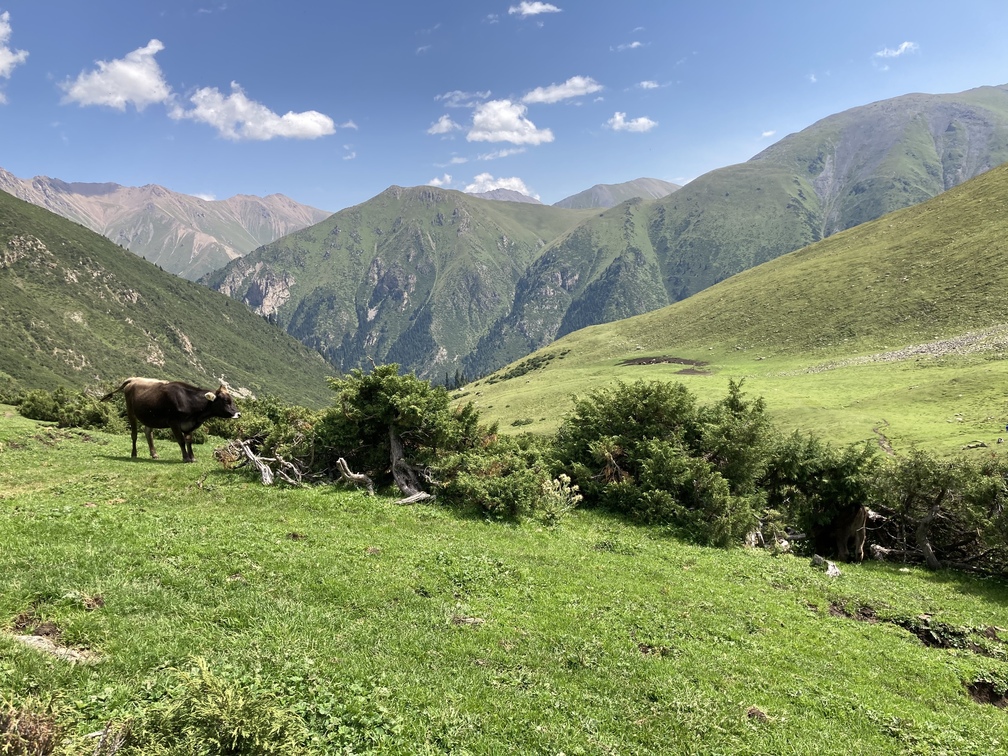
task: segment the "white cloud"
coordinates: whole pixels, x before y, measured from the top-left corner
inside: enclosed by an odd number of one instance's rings
[[[444,94],[435,96],[435,101],[443,101],[446,107],[466,108],[473,107],[490,97],[491,91],[481,92],[467,92],[459,90],[455,90]]]
[[[25,62],[29,53],[23,50],[14,50],[8,46],[12,32],[9,12],[5,11],[0,16],[0,77],[9,79],[15,68]],[[0,104],[7,102],[4,94],[0,91]]]
[[[478,155],[478,160],[485,161],[489,161],[499,159],[526,152],[526,148],[522,147],[517,148],[508,148]]]
[[[474,178],[473,182],[465,187],[464,192],[472,194],[489,192],[498,189],[506,189],[519,192],[525,195],[539,199],[538,195],[532,193],[521,179],[517,177],[501,178],[495,178],[489,173],[483,173],[478,175]]]
[[[813,73],[809,73],[807,77],[810,82],[810,83],[814,84],[818,82],[817,76]]]
[[[645,90],[656,89],[660,87],[659,83],[655,81],[650,80],[646,80],[638,83],[638,87]]]
[[[423,54],[429,51],[433,47],[430,45],[422,45],[416,49],[416,54],[419,55]]]
[[[525,115],[527,108],[523,105],[506,100],[494,100],[479,105],[474,112],[472,128],[467,136],[467,141],[509,142],[515,144],[527,144],[536,145],[553,141],[554,137],[550,129],[538,129]]]
[[[357,124],[353,120],[349,120],[344,123],[339,125],[339,128],[341,128],[357,130],[358,128]]]
[[[215,195],[210,193],[196,193],[191,195],[199,199],[209,202],[215,201],[216,199]]]
[[[618,52],[622,52],[628,50],[638,49],[643,47],[643,43],[639,41],[632,41],[634,42],[619,45],[614,48],[610,48]]]
[[[242,140],[266,141],[276,137],[306,139],[314,139],[334,133],[336,128],[332,119],[318,111],[289,112],[282,116],[275,113],[265,106],[248,98],[237,83],[232,82],[230,95],[225,96],[216,88],[207,87],[198,90],[190,97],[190,101],[195,107],[188,111],[179,106],[169,112],[172,118],[193,120],[213,126],[221,136],[237,141]]]
[[[341,158],[346,161],[354,160],[358,154],[354,151],[350,151]]]
[[[603,89],[602,85],[590,77],[575,76],[560,84],[553,84],[547,87],[538,87],[527,94],[522,98],[522,102],[527,104],[536,103],[555,103],[562,100],[594,93]]]
[[[427,185],[438,187],[447,186],[452,183],[452,176],[447,173],[440,177],[436,177],[427,182]]]
[[[430,126],[426,133],[432,135],[445,135],[462,128],[459,124],[455,123],[447,114],[441,116],[439,120]]]
[[[161,69],[153,57],[165,47],[158,39],[152,39],[146,46],[128,53],[124,58],[110,61],[98,61],[96,69],[89,72],[81,72],[75,81],[67,80],[61,85],[65,92],[63,102],[76,102],[81,106],[102,105],[122,111],[131,103],[139,112],[152,104],[169,102],[172,97],[171,89],[163,77]]]
[[[448,163],[451,165],[457,165],[464,164],[468,163],[469,159],[465,157],[461,156],[453,156]]]
[[[518,5],[509,7],[508,13],[511,15],[518,14],[523,17],[533,16],[545,13],[556,13],[561,12],[560,8],[552,4],[543,2],[522,2]]]
[[[646,117],[640,117],[627,121],[625,112],[615,112],[613,117],[608,120],[605,125],[614,131],[626,131],[642,133],[649,131],[658,125],[656,121]]]
[[[916,52],[919,48],[917,43],[908,41],[904,41],[896,49],[884,48],[873,55],[879,58],[896,58],[908,53]]]
[[[776,133],[776,130],[767,130],[762,132],[761,137],[762,138],[769,138],[773,137]]]

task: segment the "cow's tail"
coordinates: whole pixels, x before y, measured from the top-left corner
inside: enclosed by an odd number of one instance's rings
[[[101,397],[101,401],[106,401],[112,398],[116,394],[123,391],[132,379],[127,379],[119,386],[117,388]]]

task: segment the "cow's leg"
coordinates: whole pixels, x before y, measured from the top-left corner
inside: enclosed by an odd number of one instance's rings
[[[155,459],[159,458],[155,450],[153,439],[153,430],[151,427],[145,426],[144,431],[149,447],[149,451],[151,458]]]
[[[194,453],[192,447],[193,435],[191,432],[185,434],[186,444],[186,448],[188,459],[188,461],[193,462],[195,461]]]
[[[194,460],[191,457],[191,448],[188,452],[186,446],[187,435],[183,432],[179,426],[172,426],[172,431],[177,442],[180,448],[183,462],[190,462]]]
[[[136,419],[131,417],[130,420],[132,444],[131,458],[137,458],[137,446],[138,428]]]
[[[848,561],[848,548],[849,530],[845,527],[841,532],[837,534],[837,545],[838,559],[842,561]]]

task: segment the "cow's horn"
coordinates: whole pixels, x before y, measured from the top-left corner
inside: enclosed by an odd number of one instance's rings
[[[213,393],[215,392],[208,392],[210,391],[206,392],[205,397],[208,401],[214,401],[216,397],[217,396]]]

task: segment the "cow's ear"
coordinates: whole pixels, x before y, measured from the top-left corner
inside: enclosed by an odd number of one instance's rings
[[[205,393],[205,397],[208,401],[212,401],[211,402],[215,400],[216,396],[214,392],[207,392]]]

